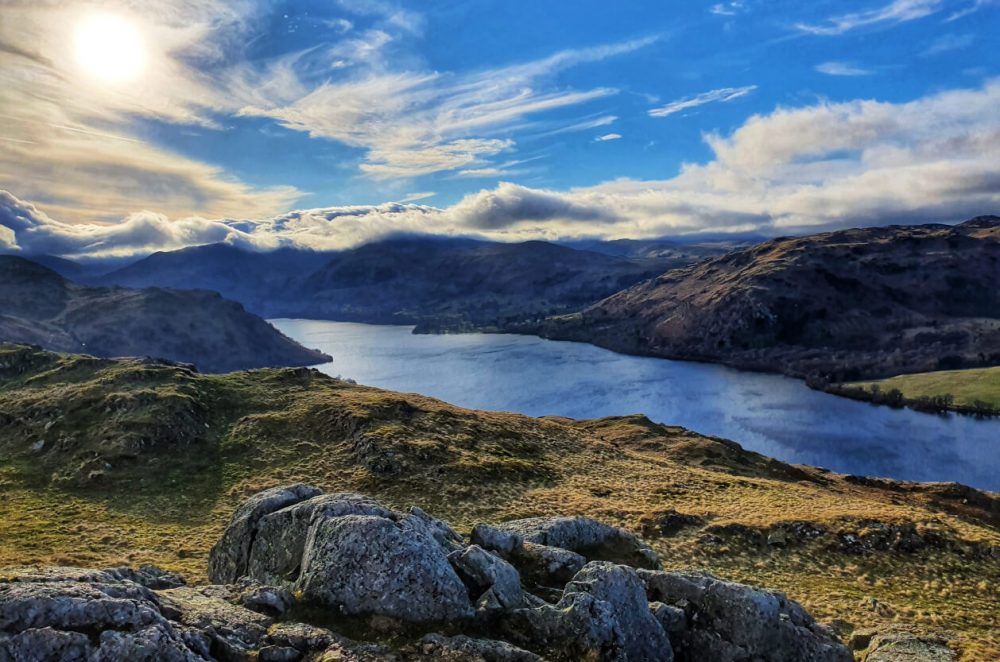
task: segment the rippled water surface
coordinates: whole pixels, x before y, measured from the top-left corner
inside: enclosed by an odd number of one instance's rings
[[[271,321],[282,331],[307,346],[318,348],[335,357],[320,370],[391,390],[422,393],[466,407],[517,412],[535,416],[554,414],[582,419],[642,412],[653,420],[735,440],[745,447],[788,462],[821,466],[840,472],[927,481],[955,481],[1000,492],[1000,420],[982,421],[955,415],[945,417],[873,406],[810,390],[802,382],[779,376],[736,371],[722,366],[621,355],[586,344],[543,340],[535,337],[497,334],[413,335],[407,327],[287,319]]]

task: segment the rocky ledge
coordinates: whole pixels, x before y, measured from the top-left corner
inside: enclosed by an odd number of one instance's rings
[[[301,483],[257,493],[240,506],[209,557],[210,585],[188,586],[180,576],[156,568],[91,570],[75,568],[14,569],[0,575],[0,660],[257,660],[261,662],[430,660],[513,662],[541,660],[644,661],[852,661],[852,654],[831,631],[782,594],[725,581],[707,574],[663,571],[655,553],[630,532],[582,517],[536,518],[475,526],[468,540],[417,507],[404,514],[359,494],[327,494]]]

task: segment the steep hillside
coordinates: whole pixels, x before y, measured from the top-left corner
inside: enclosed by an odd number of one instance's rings
[[[741,367],[772,370],[823,381],[875,378],[901,373],[993,364],[1000,361],[1000,217],[980,217],[957,226],[933,225],[856,229],[802,237],[777,239],[670,272],[616,294],[576,314],[547,320],[540,332],[549,337],[587,341],[621,351],[669,357],[718,361]]]
[[[10,346],[0,348],[0,567],[35,563],[97,567],[152,562],[204,582],[209,552],[237,503],[266,487],[304,480],[328,492],[365,492],[393,509],[418,504],[466,533],[476,523],[546,515],[585,515],[643,533],[669,570],[703,569],[737,581],[782,590],[844,636],[866,641],[865,628],[903,627],[943,637],[969,661],[1000,656],[1000,497],[954,484],[919,484],[833,474],[821,469],[789,465],[743,450],[736,444],[634,416],[585,421],[466,410],[418,395],[394,393],[343,382],[309,369],[274,369],[206,376],[182,366],[145,361],[96,359]]]
[[[257,253],[226,245],[212,245],[156,254],[103,276],[100,283],[140,287],[202,288],[217,291],[265,317],[298,317],[379,323],[418,324],[424,330],[456,330],[487,327],[498,328],[510,323],[578,309],[671,267],[725,251],[728,244],[680,247],[638,256],[621,256],[539,242],[510,244],[462,239],[412,237],[386,239],[337,253],[319,253],[286,249],[268,253]]]
[[[18,257],[0,256],[0,340],[36,344],[53,350],[85,352],[99,356],[153,356],[197,364],[203,371],[218,372],[254,367],[316,364],[330,359],[326,355],[303,347],[280,333],[264,320],[245,311],[240,304],[225,299],[213,292],[158,289],[90,288],[69,281],[43,266]]]

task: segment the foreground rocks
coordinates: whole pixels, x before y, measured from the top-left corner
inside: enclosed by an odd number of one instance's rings
[[[851,661],[851,652],[786,596],[698,574],[662,572],[655,554],[632,533],[585,518],[540,518],[474,527],[471,544],[444,523],[416,508],[402,514],[359,494],[325,494],[304,484],[261,491],[238,508],[209,558],[211,585],[191,587],[176,575],[153,568],[96,570],[61,568],[10,571],[0,578],[0,660],[257,660],[264,662],[311,660],[451,660],[459,662],[532,662],[536,660],[586,660],[615,662],[728,661]]]

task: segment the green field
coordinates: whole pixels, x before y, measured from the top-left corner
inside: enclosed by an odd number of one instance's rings
[[[869,390],[876,385],[883,394],[897,388],[906,400],[951,396],[955,407],[973,407],[979,404],[985,404],[994,409],[1000,409],[1000,367],[946,371],[939,371],[898,376],[882,380],[852,383],[847,386],[859,387]]]

